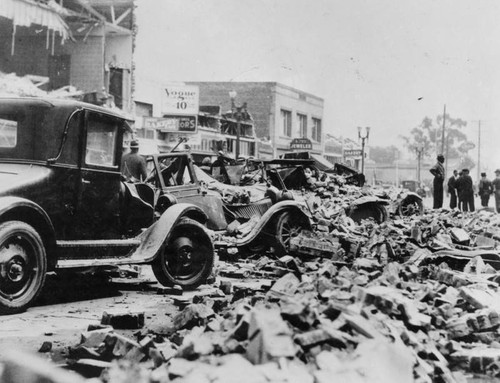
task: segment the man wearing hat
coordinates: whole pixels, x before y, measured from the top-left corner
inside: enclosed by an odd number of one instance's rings
[[[447,187],[448,185],[448,192],[450,196],[450,209],[453,209],[457,207],[457,188],[456,183],[458,176],[458,171],[454,170],[452,175],[448,180]]]
[[[443,165],[444,161],[444,157],[441,153],[437,157],[437,163],[430,169],[430,173],[434,176],[433,187],[433,208],[438,209],[442,207],[443,203],[443,185],[445,173],[444,167]]]
[[[486,172],[482,172],[480,182],[479,181],[478,193],[481,199],[481,206],[483,207],[487,207],[489,202],[490,196],[493,192],[493,188],[492,183],[486,176]]]
[[[495,205],[497,213],[500,213],[500,169],[496,169],[498,170],[495,170],[495,178],[492,182],[493,190],[494,188],[495,198]]]
[[[469,174],[469,169],[463,169],[462,172],[463,174],[461,180],[463,207],[463,211],[468,212],[466,211],[471,211],[471,212],[475,211],[474,199],[474,195],[473,182],[471,177]]]
[[[134,140],[130,142],[130,152],[126,154],[122,157],[121,168],[122,173],[128,181],[133,182],[137,182],[144,181],[147,177],[147,171],[146,162],[144,158],[138,153],[139,147],[138,141]]]

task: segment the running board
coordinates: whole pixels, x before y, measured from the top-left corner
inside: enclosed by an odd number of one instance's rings
[[[133,247],[141,245],[141,241],[137,239],[105,239],[103,240],[86,240],[64,241],[57,241],[57,247],[66,249],[71,248],[92,248],[129,247]]]
[[[70,259],[58,260],[57,265],[57,269],[78,268],[96,267],[115,266],[130,264],[136,264],[145,263],[135,258],[128,257],[124,258],[117,258],[95,259]]]
[[[137,239],[114,239],[112,240],[87,240],[65,241],[57,241],[57,251],[58,255],[57,268],[76,268],[93,267],[112,266],[137,263],[141,263],[141,259],[136,257],[132,258],[134,251],[141,245],[141,241]]]

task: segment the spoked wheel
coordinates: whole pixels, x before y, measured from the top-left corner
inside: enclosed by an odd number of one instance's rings
[[[310,225],[306,221],[304,217],[298,217],[291,212],[287,211],[280,215],[276,221],[275,232],[275,241],[276,239],[275,249],[278,254],[285,254],[289,253],[290,249],[290,243],[292,238],[298,236],[301,231],[305,229],[310,229]]]
[[[0,224],[0,314],[12,314],[22,311],[32,302],[36,299],[43,287],[45,281],[47,265],[45,249],[42,240],[39,235],[32,226],[20,221],[11,221]]]
[[[214,259],[214,252],[211,240],[201,224],[191,219],[184,218],[177,224],[165,245],[152,264],[153,271],[158,281],[164,286],[179,285],[186,289],[193,289],[206,281],[212,271]]]
[[[419,215],[423,213],[423,205],[422,201],[415,198],[405,198],[398,207],[399,215],[404,216],[408,216]]]

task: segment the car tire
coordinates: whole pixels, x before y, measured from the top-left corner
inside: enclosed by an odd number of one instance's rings
[[[348,216],[355,222],[359,224],[362,220],[372,218],[379,224],[387,220],[387,212],[384,206],[380,205],[376,203],[366,203],[364,204],[358,205],[352,208],[349,212]]]
[[[285,211],[278,216],[276,220],[275,229],[275,251],[278,255],[282,255],[290,253],[290,242],[293,237],[298,235],[301,230],[310,228],[308,224],[303,217],[298,217],[290,211]]]
[[[406,216],[421,215],[424,210],[423,204],[421,200],[413,196],[409,196],[402,200],[398,207],[398,214],[401,216]]]
[[[168,239],[151,265],[154,275],[161,284],[165,286],[179,285],[184,289],[193,289],[204,283],[210,275],[213,268],[214,260],[214,252],[212,242],[204,227],[196,221],[187,218],[183,218],[176,224],[168,238]]]
[[[44,285],[46,276],[47,266],[46,251],[42,240],[40,236],[32,226],[20,221],[10,221],[0,224],[0,263],[4,266],[0,268],[0,314],[11,314],[23,311],[38,297]]]

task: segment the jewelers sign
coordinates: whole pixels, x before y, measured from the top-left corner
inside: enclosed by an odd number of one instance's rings
[[[290,145],[290,149],[293,150],[312,150],[312,143],[309,139],[305,138],[296,138],[291,141]]]
[[[162,114],[173,115],[197,115],[199,112],[199,86],[168,86],[164,88],[162,98]]]

